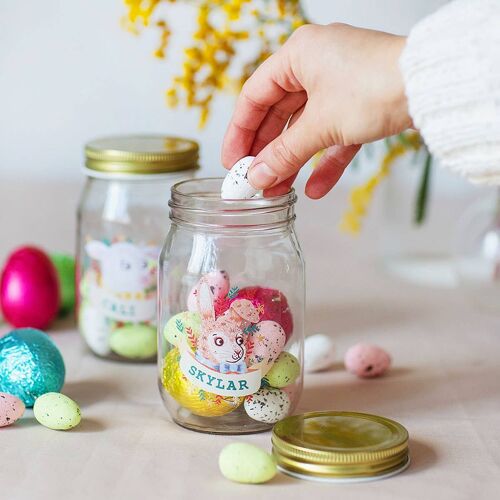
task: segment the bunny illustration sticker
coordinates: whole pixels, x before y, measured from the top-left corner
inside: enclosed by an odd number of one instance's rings
[[[252,303],[248,300],[240,301],[225,313],[216,318],[214,303],[214,295],[206,278],[202,278],[197,288],[196,296],[198,311],[201,317],[201,330],[195,342],[195,349],[186,342],[180,346],[181,352],[180,367],[184,375],[188,380],[202,389],[223,396],[245,396],[255,393],[260,387],[262,375],[260,367],[248,366],[249,331],[248,326],[252,320],[258,322],[259,315]]]
[[[100,241],[92,240],[86,244],[85,248],[88,255],[97,263],[99,270],[98,277],[91,285],[92,289],[89,293],[91,300],[102,312],[106,317],[117,321],[134,322],[151,321],[155,319],[156,311],[156,263],[159,252],[158,247],[146,246],[138,246],[128,242],[117,242],[110,245]]]

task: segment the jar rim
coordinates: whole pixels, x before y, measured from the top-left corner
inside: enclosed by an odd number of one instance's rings
[[[224,179],[223,177],[204,177],[206,178],[186,179],[174,184],[171,189],[172,197],[171,202],[174,197],[180,200],[195,200],[202,204],[220,203],[221,207],[232,207],[231,210],[236,210],[239,205],[241,209],[266,208],[286,203],[291,205],[295,203],[297,199],[296,192],[292,186],[286,194],[269,197],[258,196],[248,199],[223,199],[220,195],[220,189],[211,191],[182,192],[182,188],[188,185],[200,184],[210,182],[216,183],[217,181],[221,186]]]
[[[272,197],[257,196],[249,199],[229,200],[221,198],[220,191],[224,178],[218,177],[208,177],[184,180],[173,185],[171,189],[171,197],[169,204],[171,209],[170,217],[173,221],[195,225],[222,227],[276,227],[293,221],[295,217],[293,208],[297,198],[294,188],[284,194]]]

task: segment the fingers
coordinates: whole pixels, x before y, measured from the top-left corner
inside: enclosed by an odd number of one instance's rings
[[[324,147],[319,134],[315,133],[317,129],[315,121],[306,104],[304,110],[296,122],[265,147],[257,156],[248,172],[248,181],[257,189],[267,189],[279,184],[293,175],[318,151]]]
[[[263,63],[246,82],[238,98],[235,109],[224,138],[222,150],[222,163],[228,169],[239,159],[249,154],[255,139],[257,131],[268,114],[270,108],[281,101],[288,92],[299,92],[303,90],[292,76],[286,53],[282,48]]]
[[[353,145],[349,146],[330,146],[323,155],[306,183],[305,192],[307,196],[313,199],[319,199],[326,195],[336,184],[342,175],[345,169],[352,160],[361,147],[360,145]]]
[[[283,195],[289,192],[293,183],[297,176],[298,172],[290,177],[279,184],[263,191],[263,193],[266,198]]]
[[[263,148],[277,137],[283,130],[294,113],[304,105],[307,99],[307,95],[305,91],[288,93],[277,103],[271,107],[256,133],[254,141],[250,150],[251,155],[256,156]]]

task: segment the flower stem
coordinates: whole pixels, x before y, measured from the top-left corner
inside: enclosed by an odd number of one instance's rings
[[[415,215],[414,220],[417,225],[420,225],[424,223],[426,218],[427,213],[429,193],[430,183],[430,174],[432,163],[432,156],[429,151],[427,153],[418,190],[417,195],[415,210]]]

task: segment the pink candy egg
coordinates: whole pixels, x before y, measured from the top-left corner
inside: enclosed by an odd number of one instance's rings
[[[390,366],[391,362],[391,359],[388,353],[380,347],[373,345],[364,343],[360,343],[349,348],[344,358],[344,363],[347,370],[359,377],[368,378],[380,376],[386,372]]]
[[[0,427],[8,426],[12,424],[20,418],[21,418],[25,410],[25,406],[23,402],[18,398],[12,395],[5,393],[0,392]]]
[[[286,341],[286,334],[282,327],[274,321],[267,320],[259,323],[252,328],[247,343],[247,362],[248,366],[260,365],[263,373],[265,375],[284,348]]]
[[[222,299],[227,296],[230,288],[229,277],[226,271],[218,270],[207,274],[204,276],[207,280],[212,293],[215,300]],[[187,302],[188,310],[192,312],[198,312],[197,293],[199,283],[197,283],[191,290],[188,296]]]
[[[9,257],[3,269],[0,279],[0,303],[4,317],[13,327],[32,327],[42,329],[46,328],[55,318],[58,312],[60,303],[58,278],[56,270],[50,258],[40,249],[27,246],[14,251]]]

